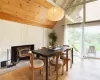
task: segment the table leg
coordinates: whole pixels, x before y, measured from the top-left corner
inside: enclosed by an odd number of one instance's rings
[[[72,65],[73,63],[73,47],[71,51],[72,55]]]
[[[46,80],[48,80],[48,57],[46,57]]]
[[[33,64],[34,56],[33,54],[29,54],[30,58],[30,66],[31,64],[30,68],[32,72],[32,80],[34,80],[34,69],[33,67],[34,65],[33,66],[34,62]]]
[[[32,70],[32,80],[34,80],[34,70]]]
[[[56,60],[56,80],[58,80],[58,61],[59,55],[57,53]]]
[[[65,59],[66,65],[66,71],[68,71],[68,48],[66,51],[66,61]]]

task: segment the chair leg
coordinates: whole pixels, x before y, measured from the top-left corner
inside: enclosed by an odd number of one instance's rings
[[[42,69],[40,69],[40,74],[42,74]]]
[[[50,74],[50,68],[51,70],[50,61],[50,57],[49,60],[49,76]]]
[[[44,67],[42,70],[42,80],[44,80]]]
[[[68,71],[68,60],[65,60],[66,66],[66,71]]]
[[[64,73],[64,65],[62,65],[62,76]]]
[[[55,72],[56,70],[56,65],[55,67]]]
[[[50,74],[50,70],[51,68],[49,64],[49,66],[49,76]]]
[[[62,71],[62,76],[64,73],[64,69],[65,61],[63,59]]]
[[[34,80],[34,71],[32,69],[32,80]]]

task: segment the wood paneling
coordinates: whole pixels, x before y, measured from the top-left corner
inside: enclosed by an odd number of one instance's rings
[[[57,22],[49,21],[46,16],[46,15],[48,8],[52,7],[52,5],[46,1],[44,0],[42,1],[44,2],[40,2],[43,0],[40,1],[40,0],[35,1],[37,0],[0,0],[0,18],[2,19],[11,20],[9,21],[14,21],[22,23],[29,24],[37,26],[40,26],[49,28],[53,28],[53,27],[56,23]],[[43,4],[45,5],[42,5]]]

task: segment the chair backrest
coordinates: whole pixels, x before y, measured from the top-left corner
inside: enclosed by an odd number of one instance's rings
[[[88,53],[96,53],[95,46],[89,46]]]
[[[33,63],[34,57],[33,53],[26,53],[28,54],[24,54],[24,56],[29,56],[30,58],[30,66],[33,70]]]
[[[66,49],[66,51],[68,58],[72,59],[72,52],[70,51],[72,51],[71,47],[70,49]]]

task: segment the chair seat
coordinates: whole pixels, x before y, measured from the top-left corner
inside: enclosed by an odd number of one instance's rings
[[[56,59],[52,59],[50,62],[51,64],[56,65]],[[63,61],[60,59],[58,59],[58,65],[63,65]]]
[[[34,65],[33,63],[34,67],[35,68],[39,68],[43,66],[44,66],[44,62],[42,60],[36,59],[38,60],[33,60],[34,62],[33,61]]]

